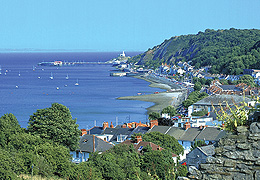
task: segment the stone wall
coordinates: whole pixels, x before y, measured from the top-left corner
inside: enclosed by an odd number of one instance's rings
[[[237,134],[230,134],[223,138],[218,141],[214,157],[208,157],[205,164],[201,164],[199,170],[194,170],[187,176],[191,179],[213,179],[236,180],[236,179],[243,180],[243,179],[248,180],[255,179],[260,180],[260,122],[255,122],[250,125],[249,130],[247,127],[243,126],[237,128]]]

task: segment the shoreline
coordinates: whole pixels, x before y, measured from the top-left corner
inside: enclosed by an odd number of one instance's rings
[[[155,94],[141,95],[131,96],[127,96],[116,98],[119,100],[136,100],[150,102],[154,103],[155,104],[151,106],[147,108],[146,107],[147,113],[148,115],[152,112],[159,112],[164,108],[170,105],[176,107],[181,103],[183,98],[183,94],[185,94],[186,90],[178,91],[174,92],[175,89],[180,89],[180,87],[172,82],[168,81],[162,81],[153,77],[149,76],[134,76],[134,78],[136,78],[144,80],[148,82],[150,82],[149,87],[159,88],[161,89],[165,89],[166,91]]]

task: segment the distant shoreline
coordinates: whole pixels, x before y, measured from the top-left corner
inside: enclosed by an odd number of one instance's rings
[[[144,80],[151,83],[151,84],[148,85],[151,87],[157,88],[164,89],[167,91],[154,94],[144,95],[130,96],[126,96],[117,98],[117,99],[122,100],[137,100],[149,102],[153,102],[155,104],[147,108],[147,114],[151,113],[152,112],[159,112],[164,108],[170,105],[177,106],[179,105],[180,101],[180,96],[182,96],[183,92],[171,92],[172,89],[179,89],[180,87],[172,82],[166,83],[167,82],[163,82],[157,79],[151,78],[152,77],[147,78],[147,76],[133,76],[136,78]]]

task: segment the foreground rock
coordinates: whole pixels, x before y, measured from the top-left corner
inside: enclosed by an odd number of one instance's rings
[[[224,138],[220,139],[216,148],[214,157],[208,157],[206,164],[201,164],[199,170],[190,172],[191,173],[187,176],[191,179],[220,179],[231,180],[235,179],[244,180],[242,179],[249,180],[253,179],[260,180],[260,122],[255,122],[251,124],[249,129],[245,127],[237,127],[237,134],[230,134]]]

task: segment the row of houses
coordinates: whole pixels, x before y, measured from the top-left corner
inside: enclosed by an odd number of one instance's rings
[[[141,124],[139,127],[140,122],[135,124],[139,125],[133,128],[128,128],[127,124],[120,126],[113,127],[113,125],[108,126],[108,122],[104,122],[102,127],[94,127],[88,130],[82,129],[82,134],[79,147],[75,152],[70,152],[73,158],[73,162],[77,163],[87,161],[90,153],[97,152],[101,153],[111,148],[115,145],[121,143],[130,143],[131,136],[136,133],[140,133],[143,134],[153,132],[158,132],[169,135],[173,137],[178,140],[179,144],[183,146],[184,150],[184,154],[179,156],[181,160],[186,159],[186,154],[190,152],[192,146],[196,140],[204,140],[208,144],[213,144],[227,133],[216,127],[207,127],[203,126],[197,127],[191,127],[190,122],[185,122],[184,127],[164,126],[158,126],[158,120],[152,120],[149,125]],[[140,140],[134,143],[134,147],[139,147],[145,145],[139,142],[141,142]],[[173,155],[173,159],[178,156]],[[150,143],[151,147],[155,145]]]

